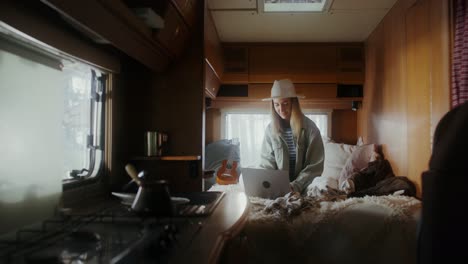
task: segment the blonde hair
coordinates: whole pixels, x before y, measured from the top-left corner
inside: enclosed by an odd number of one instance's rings
[[[301,130],[302,126],[303,117],[303,113],[300,106],[299,101],[297,97],[291,97],[291,112],[290,125],[294,136],[297,140],[299,138],[299,134]],[[284,131],[283,130],[281,123],[282,119],[278,114],[275,109],[273,100],[272,99],[271,106],[272,123],[271,128],[273,133],[279,134]]]

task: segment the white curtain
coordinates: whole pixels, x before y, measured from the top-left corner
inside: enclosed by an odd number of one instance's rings
[[[468,5],[465,0],[457,0],[454,4],[454,16],[453,20],[454,30],[453,28],[454,34],[452,64],[452,108],[465,102],[468,101],[468,54],[467,50],[468,44]]]

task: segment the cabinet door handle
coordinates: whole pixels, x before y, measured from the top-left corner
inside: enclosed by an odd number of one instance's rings
[[[176,26],[178,27],[176,28],[174,33],[174,37],[175,39],[178,35],[180,30],[180,26]]]

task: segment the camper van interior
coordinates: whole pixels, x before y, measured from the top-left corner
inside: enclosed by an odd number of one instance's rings
[[[466,5],[464,0],[155,0],[1,0],[0,8],[0,263],[411,263],[416,263],[421,254],[420,226],[423,222],[423,212],[435,198],[427,198],[433,188],[421,177],[429,168],[436,127],[444,115],[468,98],[462,49],[467,37],[462,34]],[[261,99],[269,98],[273,83],[282,79],[291,79],[297,93],[302,111],[319,129],[324,151],[323,170],[300,192],[292,192],[276,199],[247,196],[243,187],[242,168],[258,167],[264,134],[271,118],[272,103]]]

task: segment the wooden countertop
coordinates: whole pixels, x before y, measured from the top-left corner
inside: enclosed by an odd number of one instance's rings
[[[242,192],[234,192],[232,193],[226,193],[224,197],[210,216],[202,218],[202,217],[193,219],[200,222],[200,229],[199,234],[195,237],[190,246],[187,250],[176,256],[170,263],[217,263],[220,257],[223,248],[226,242],[238,234],[243,228],[247,220],[249,205],[248,197]]]

